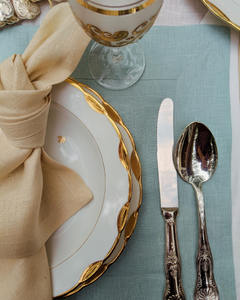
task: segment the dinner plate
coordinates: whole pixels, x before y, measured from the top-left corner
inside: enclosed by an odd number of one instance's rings
[[[92,192],[93,196],[92,201],[75,214],[52,235],[46,244],[52,281],[53,297],[59,296],[69,291],[80,282],[86,281],[101,265],[101,261],[111,254],[126,223],[132,192],[132,182],[129,165],[129,157],[119,129],[100,103],[87,93],[80,90],[71,84],[65,82],[56,86],[52,92],[52,103],[50,109],[45,143],[44,148],[50,157],[75,171],[81,176]]]
[[[206,0],[202,0],[202,2],[206,5],[209,10],[219,18],[230,25],[231,26],[238,30],[240,30],[240,0],[210,0],[212,1]]]
[[[44,148],[52,158],[76,171],[90,188],[94,196],[92,201],[60,227],[51,237],[46,244],[49,260],[53,292],[53,297],[74,293],[83,286],[87,285],[94,281],[105,272],[109,265],[113,263],[123,250],[135,226],[141,201],[141,169],[133,139],[124,124],[117,123],[115,119],[120,116],[109,106],[105,104],[96,96],[96,92],[87,87],[80,84],[72,79],[67,79],[69,81],[56,86],[52,92],[52,102],[50,110],[45,144]],[[134,199],[134,205],[130,205],[130,199]],[[131,155],[129,161],[128,151]],[[129,169],[131,164],[133,168]]]
[[[132,234],[135,228],[137,222],[139,209],[140,209],[142,197],[141,166],[138,155],[136,149],[134,140],[131,134],[128,129],[119,115],[97,92],[90,88],[84,85],[81,85],[84,89],[95,97],[105,108],[111,116],[114,121],[117,125],[121,133],[129,154],[132,179],[132,197],[130,203],[130,207],[126,225],[121,233],[120,238],[114,249],[110,255],[103,260],[100,267],[89,279],[82,283],[79,283],[77,287],[68,293],[66,293],[66,296],[69,296],[79,291],[83,288],[97,280],[118,258],[121,254],[126,246],[128,241]]]

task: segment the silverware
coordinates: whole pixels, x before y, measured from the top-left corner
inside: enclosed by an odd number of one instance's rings
[[[168,98],[163,100],[159,110],[157,126],[157,152],[158,168],[160,192],[160,202],[162,211],[165,221],[165,266],[166,284],[163,300],[172,299],[185,300],[185,296],[182,284],[181,275],[181,264],[180,255],[177,236],[176,219],[178,215],[178,203],[177,180],[177,174],[173,162],[172,154],[174,141],[173,134],[173,101]]]
[[[216,142],[210,130],[203,123],[194,122],[186,127],[180,137],[176,147],[175,158],[175,164],[178,172],[182,179],[189,183],[193,186],[196,196],[198,205],[199,227],[199,240],[196,264],[197,264],[197,278],[194,293],[194,299],[197,300],[219,300],[219,292],[214,278],[213,269],[213,259],[208,239],[207,233],[206,222],[202,189],[202,183],[211,178],[216,168],[218,155]]]

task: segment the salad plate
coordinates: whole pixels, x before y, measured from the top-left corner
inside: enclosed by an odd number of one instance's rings
[[[130,159],[120,130],[101,103],[94,97],[83,89],[80,84],[69,78],[68,82],[64,82],[53,88],[51,105],[44,148],[50,157],[60,163],[72,169],[81,176],[92,192],[93,200],[74,215],[57,230],[53,234],[49,239],[46,244],[52,282],[53,298],[70,292],[80,284],[85,282],[101,268],[103,261],[110,257],[118,242],[127,222],[132,194],[132,179],[130,169]]]

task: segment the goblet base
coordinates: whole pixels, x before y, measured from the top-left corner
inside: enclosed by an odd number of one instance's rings
[[[125,89],[133,85],[141,76],[145,68],[145,59],[144,54],[139,44],[135,43],[122,47],[108,47],[95,42],[92,46],[90,50],[89,57],[89,69],[92,76],[98,84],[108,89],[115,90],[120,90]]]

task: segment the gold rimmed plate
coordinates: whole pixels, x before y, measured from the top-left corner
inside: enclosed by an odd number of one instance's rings
[[[103,275],[108,268],[117,260],[123,251],[126,246],[128,241],[132,234],[135,228],[137,222],[139,209],[140,209],[142,197],[141,166],[139,158],[136,150],[135,143],[131,134],[119,115],[97,92],[90,88],[84,85],[82,85],[85,91],[86,91],[93,95],[104,107],[108,113],[117,125],[122,135],[123,139],[128,151],[130,159],[130,166],[132,178],[132,198],[130,202],[130,206],[127,220],[126,225],[122,231],[119,239],[115,247],[110,255],[105,258],[101,263],[101,266],[92,275],[89,279],[82,283],[80,282],[76,288],[69,292],[64,295],[69,296],[79,291],[83,288],[91,284],[96,281],[99,277]]]
[[[202,0],[202,1],[205,5],[213,14],[226,23],[237,30],[240,30],[240,0]]]
[[[90,279],[100,271],[108,259],[117,251],[115,256],[120,255],[121,249],[117,250],[119,243],[126,229],[125,225],[129,223],[129,216],[130,202],[132,198],[132,189],[136,183],[136,179],[132,182],[130,166],[132,158],[127,155],[128,151],[123,136],[126,132],[122,126],[116,124],[113,118],[101,102],[91,95],[87,89],[72,79],[68,79],[68,81],[56,86],[53,90],[45,145],[45,149],[52,158],[76,171],[84,180],[91,190],[94,196],[93,200],[58,229],[46,243],[52,280],[53,296],[55,297],[73,292],[76,288],[83,284],[87,285]],[[134,148],[129,148],[132,154]]]

